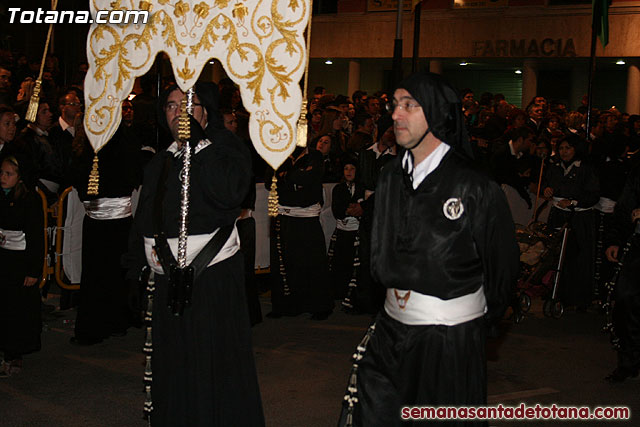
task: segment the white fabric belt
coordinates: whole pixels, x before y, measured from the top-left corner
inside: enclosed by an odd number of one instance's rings
[[[357,231],[359,228],[359,221],[356,217],[349,216],[342,220],[337,220],[336,223],[336,228],[340,230],[347,231]]]
[[[600,197],[599,202],[593,207],[596,209],[604,213],[613,213],[615,208],[616,202],[610,199],[604,197]]]
[[[235,224],[232,232],[222,248],[210,262],[208,267],[225,260],[234,255],[240,248],[240,241],[238,232]],[[193,235],[189,235],[187,241],[187,265],[189,265],[197,255],[220,229],[216,229],[214,232],[207,234]],[[151,269],[158,274],[165,274],[153,248],[155,242],[154,238],[144,237],[145,253],[147,262]],[[169,238],[167,241],[173,255],[177,260],[178,238]]]
[[[3,249],[12,250],[26,250],[26,236],[24,232],[20,230],[8,230],[0,229],[0,245]]]
[[[48,180],[41,178],[40,181],[48,190],[54,193],[57,193],[59,189],[60,185],[58,183]]]
[[[320,215],[322,209],[320,203],[315,204],[307,207],[292,207],[288,206],[278,205],[278,214],[293,217],[316,217]]]
[[[444,300],[433,296],[422,294],[414,290],[410,291],[391,288],[387,290],[384,308],[389,316],[402,323],[409,325],[439,325],[454,326],[483,316],[487,311],[487,305],[483,286],[473,293],[448,300]],[[401,303],[405,305],[401,309]],[[399,299],[404,297],[403,302]]]
[[[126,218],[132,215],[131,196],[126,197],[112,198],[101,198],[83,202],[86,214],[91,218],[97,220],[110,220]]]
[[[558,209],[565,211],[571,211],[571,209],[567,208],[563,208],[558,205],[558,204],[561,200],[565,200],[567,198],[561,197],[553,197],[552,204],[552,206]],[[585,208],[574,207],[574,211],[578,212],[592,210],[593,207]]]

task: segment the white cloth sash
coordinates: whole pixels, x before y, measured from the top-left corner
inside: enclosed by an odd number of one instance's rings
[[[343,231],[357,231],[359,228],[359,221],[356,217],[348,216],[350,217],[346,217],[342,220],[337,220],[336,224],[336,228]]]
[[[50,192],[55,193],[57,193],[59,189],[60,185],[58,183],[42,178],[39,180]]]
[[[235,224],[228,239],[215,257],[209,262],[208,267],[225,260],[234,255],[240,248],[240,241],[238,232]],[[193,235],[189,235],[187,241],[187,265],[191,264],[193,260],[219,230],[217,228],[214,232],[207,234]],[[158,274],[165,274],[153,248],[155,242],[154,238],[144,237],[145,253],[147,262],[151,269]],[[167,241],[173,255],[177,260],[178,238],[169,238]]]
[[[487,303],[482,285],[478,290],[470,294],[448,300],[443,300],[438,297],[422,294],[414,290],[410,291],[391,288],[387,290],[384,308],[388,315],[401,323],[409,325],[439,325],[454,326],[483,316],[487,311]],[[411,295],[403,302],[405,308],[401,308],[396,292],[399,297],[406,297],[409,291]]]
[[[605,197],[600,197],[599,202],[593,207],[596,209],[604,213],[613,213],[615,208],[616,203],[617,202]]]
[[[322,207],[319,202],[315,204],[307,207],[293,207],[281,205],[278,205],[278,214],[293,217],[316,217],[320,215]]]
[[[24,232],[20,230],[8,230],[0,229],[0,245],[3,249],[12,250],[18,251],[26,249],[26,236]]]
[[[561,197],[553,197],[552,204],[552,206],[558,209],[565,211],[571,211],[571,209],[567,208],[563,208],[558,205],[558,204],[561,200],[565,200],[567,198]],[[594,207],[584,208],[580,208],[576,206],[574,209],[576,212],[587,211],[592,209]]]
[[[126,197],[112,198],[101,198],[83,202],[86,214],[91,218],[97,220],[110,220],[126,218],[132,215],[131,196]]]

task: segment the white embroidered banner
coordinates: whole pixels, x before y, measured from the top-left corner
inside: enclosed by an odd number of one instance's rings
[[[300,113],[302,98],[299,82],[305,70],[306,47],[303,35],[310,15],[310,0],[116,0],[91,0],[91,15],[95,21],[98,11],[119,10],[124,12],[145,10],[149,12],[147,24],[92,24],[87,41],[87,53],[89,68],[85,82],[85,100],[86,110],[84,125],[88,138],[96,151],[106,144],[118,128],[121,120],[121,102],[131,93],[135,77],[145,74],[153,64],[156,54],[166,52],[171,61],[177,83],[184,92],[194,85],[206,63],[212,58],[218,59],[231,79],[239,86],[244,106],[251,115],[249,123],[250,136],[257,151],[272,167],[277,168],[295,148],[296,124]]]

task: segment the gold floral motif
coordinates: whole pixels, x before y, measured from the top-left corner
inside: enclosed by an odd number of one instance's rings
[[[295,11],[299,5],[297,0],[290,0],[288,7],[289,6],[295,13]]]
[[[206,18],[209,14],[209,6],[204,2],[202,2],[194,6],[193,10],[196,15],[201,19],[206,19]]]
[[[175,17],[180,18],[185,17],[186,14],[190,11],[190,7],[189,4],[181,0],[179,2],[174,5],[174,11],[173,13]]]
[[[213,30],[217,25],[218,15],[212,20],[211,20],[203,32],[202,36],[199,42],[191,46],[190,47],[190,54],[196,56],[202,50],[207,51],[213,48],[213,45],[218,41],[218,37]]]
[[[227,7],[229,3],[229,0],[215,0],[214,5],[216,7],[220,9],[223,9]]]
[[[189,67],[189,63],[188,58],[185,58],[185,63],[183,68],[181,69],[177,69],[178,76],[181,78],[185,81],[186,81],[192,78],[195,73],[195,71],[190,69]]]
[[[243,4],[245,3],[238,2],[234,7],[232,12],[232,16],[237,19],[237,20],[243,24],[245,18],[248,14],[248,8]]]
[[[139,4],[138,9],[148,11],[152,11],[153,7],[151,3],[149,1],[145,0],[141,0]]]

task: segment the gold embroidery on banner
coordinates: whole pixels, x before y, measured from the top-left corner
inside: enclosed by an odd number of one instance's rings
[[[190,69],[189,67],[189,63],[188,58],[185,58],[185,63],[184,68],[180,69],[177,70],[178,76],[181,78],[186,81],[192,78],[195,73],[195,71]]]
[[[199,1],[179,0],[114,0],[108,1],[92,0],[95,10],[107,9],[104,4],[119,10],[145,10],[150,12],[147,25],[95,25],[89,37],[89,48],[95,68],[93,75],[100,88],[87,93],[88,105],[85,126],[92,135],[101,135],[111,128],[114,121],[118,119],[120,100],[110,94],[114,87],[118,93],[128,88],[132,79],[149,69],[158,51],[163,50],[175,61],[185,62],[180,68],[174,65],[176,76],[186,82],[194,78],[202,65],[200,59],[192,66],[190,60],[207,54],[220,58],[228,73],[239,84],[244,95],[249,94],[256,125],[252,132],[259,128],[259,144],[269,152],[278,153],[290,150],[295,138],[295,113],[290,104],[293,89],[298,90],[296,80],[305,62],[306,47],[303,40],[304,23],[310,13],[308,0],[235,0],[232,6],[230,0]],[[226,57],[221,54],[220,44],[225,47]],[[167,49],[158,48],[159,39]],[[212,13],[216,8],[221,12],[216,15]],[[265,96],[268,104],[264,106]]]

